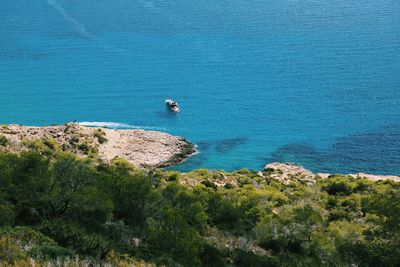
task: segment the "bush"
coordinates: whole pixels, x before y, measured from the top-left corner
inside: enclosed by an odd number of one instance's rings
[[[208,180],[204,180],[200,183],[206,186],[207,187],[214,188],[212,189],[217,189],[217,185],[215,185],[212,181]]]
[[[0,135],[0,146],[6,147],[9,143],[8,139],[4,136],[2,135]]]
[[[101,144],[103,144],[109,140],[104,136],[106,136],[105,132],[101,129],[96,129],[93,134],[96,139],[97,137],[98,142]]]
[[[48,148],[52,150],[56,150],[59,146],[57,142],[55,141],[57,140],[51,139],[45,139],[44,141],[43,139],[43,144],[48,147]]]
[[[47,245],[52,246],[56,245],[56,242],[47,236],[38,231],[33,229],[29,227],[23,227],[19,226],[17,227],[4,227],[0,228],[0,236],[5,236],[10,238],[14,240],[18,240],[19,243],[24,246],[28,245],[32,246],[33,245],[43,246],[42,245],[46,246]]]
[[[163,218],[158,222],[154,220],[150,221],[148,226],[149,228],[149,234],[148,241],[151,249],[157,254],[161,256],[171,256],[173,260],[182,264],[185,266],[198,266],[200,263],[200,253],[203,244],[198,234],[194,229],[188,225],[184,218],[179,214],[177,210],[171,208],[164,211]]]
[[[235,254],[234,260],[235,264],[239,267],[271,267],[280,266],[278,265],[278,261],[276,258],[272,257],[265,257],[255,254],[252,252],[240,250],[236,250],[234,254]]]
[[[52,259],[69,258],[73,258],[74,256],[74,252],[68,249],[61,247],[57,245],[44,245],[40,246],[36,246],[30,253],[30,256],[37,258],[46,259]]]
[[[86,141],[78,144],[78,149],[82,151],[85,155],[88,155],[91,150],[91,148],[90,144]]]
[[[200,256],[202,266],[207,267],[219,267],[226,266],[223,253],[214,247],[208,244],[205,244],[203,251]]]
[[[112,246],[110,246],[110,242],[103,237],[102,235],[90,232],[80,225],[76,223],[71,223],[67,221],[61,220],[55,220],[51,221],[46,221],[39,227],[40,231],[44,233],[53,238],[60,244],[65,247],[73,249],[82,255],[87,255],[92,256],[97,258],[101,258],[106,256],[108,252],[112,250]],[[45,251],[53,253],[58,252],[68,254],[68,250],[51,248],[47,246],[45,247]]]
[[[330,177],[326,179],[320,180],[322,182],[320,182],[322,186],[322,190],[327,192],[330,195],[350,195],[356,187],[357,186],[353,178],[351,178],[340,176],[333,176],[335,177]]]
[[[168,176],[166,180],[169,182],[174,182],[178,180],[178,176],[179,174],[175,172],[172,173]]]
[[[34,152],[36,152],[42,155],[49,156],[53,155],[56,151],[58,147],[58,145],[54,140],[50,139],[44,139],[40,140],[25,140],[21,143],[30,150]]]
[[[0,204],[0,226],[7,225],[12,225],[13,221],[14,223],[15,215],[15,211],[13,206],[5,204]]]
[[[278,240],[271,239],[267,240],[263,240],[258,243],[259,246],[264,249],[272,251],[273,254],[275,255],[281,252],[284,244],[283,244]]]
[[[11,239],[10,237],[0,236],[0,264],[5,264],[5,266],[9,265],[22,266],[29,266],[28,263],[28,257],[21,249],[16,243],[15,240]]]
[[[78,134],[74,134],[69,141],[70,144],[74,147],[79,143],[80,137]]]
[[[330,211],[328,218],[329,221],[346,220],[351,220],[352,218],[351,214],[350,214],[346,211],[340,208],[339,209],[335,208]]]
[[[225,189],[232,189],[235,187],[230,183],[226,183],[224,186]]]

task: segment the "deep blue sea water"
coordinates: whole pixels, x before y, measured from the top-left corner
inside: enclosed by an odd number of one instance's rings
[[[315,171],[338,172],[353,172],[360,171],[382,174],[400,174],[400,4],[398,0],[254,0],[174,1],[148,0],[0,0],[0,123],[16,123],[28,125],[45,125],[76,121],[95,126],[101,125],[120,128],[140,128],[163,131],[185,137],[198,145],[200,153],[176,168],[186,171],[197,168],[207,168],[231,170],[244,167],[258,169],[269,161],[287,161],[300,164]],[[175,98],[183,111],[177,115],[169,114],[164,104],[164,98]]]

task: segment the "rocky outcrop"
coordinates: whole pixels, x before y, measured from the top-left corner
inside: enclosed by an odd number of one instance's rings
[[[308,170],[300,166],[294,164],[274,162],[266,165],[265,164],[264,171],[270,178],[275,179],[287,184],[294,180],[299,180],[304,181],[308,183],[315,183],[315,174]]]
[[[298,165],[286,163],[275,162],[265,165],[264,171],[270,178],[275,179],[287,184],[294,180],[303,181],[309,184],[314,183],[318,179],[326,179],[332,176],[334,174],[326,173],[314,173]],[[355,178],[362,178],[374,181],[385,180],[390,180],[400,182],[400,177],[398,176],[375,175],[363,173],[358,173],[354,174],[344,174],[344,176],[349,176]]]
[[[195,149],[193,145],[183,138],[170,135],[166,133],[153,131],[135,130],[120,130],[101,128],[95,128],[87,127],[74,123],[71,123],[58,126],[40,127],[32,127],[17,125],[4,125],[0,126],[0,135],[7,140],[7,144],[0,146],[0,149],[7,151],[16,152],[26,149],[28,143],[37,140],[46,140],[50,145],[57,144],[62,150],[75,153],[83,157],[95,154],[102,160],[109,161],[117,157],[123,158],[135,165],[143,167],[163,167],[179,163],[187,159],[191,154],[195,153]]]
[[[374,181],[385,180],[392,180],[396,182],[400,182],[400,178],[399,176],[383,175],[377,175],[362,173],[358,173],[354,174],[350,174],[348,175],[354,178],[363,178]]]

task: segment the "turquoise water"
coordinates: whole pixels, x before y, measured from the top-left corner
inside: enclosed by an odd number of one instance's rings
[[[216,1],[106,0],[0,0],[0,122],[33,125],[45,125],[76,121],[87,125],[158,130],[183,136],[197,144],[200,153],[176,168],[186,171],[196,168],[208,168],[232,170],[245,167],[259,170],[266,162],[278,160],[301,164],[315,171],[344,172],[362,171],[383,174],[400,174],[400,5],[398,0],[328,0]],[[164,104],[164,98],[175,98],[183,111],[177,115],[169,114]]]

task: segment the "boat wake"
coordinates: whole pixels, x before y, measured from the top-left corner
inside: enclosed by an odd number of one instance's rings
[[[97,36],[88,30],[86,26],[69,14],[62,4],[59,3],[58,0],[48,0],[48,4],[54,8],[64,19],[66,21],[72,25],[74,30],[81,36],[90,40],[93,41],[97,42],[100,46],[101,48],[113,53],[118,53],[122,55],[126,55],[129,53],[128,52],[124,50],[114,46],[105,41],[102,40]]]
[[[98,41],[98,40],[97,36],[96,36],[87,30],[86,27],[77,20],[68,14],[62,5],[55,0],[48,0],[48,4],[52,6],[66,21],[73,25],[74,29],[82,36],[91,40]]]
[[[115,129],[140,129],[147,130],[162,131],[166,131],[166,128],[159,127],[145,126],[132,125],[124,123],[112,122],[79,122],[80,125],[90,127],[101,127]]]

